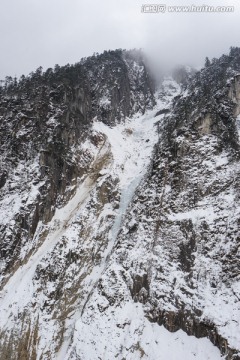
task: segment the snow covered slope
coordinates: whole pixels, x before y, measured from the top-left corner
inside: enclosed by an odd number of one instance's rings
[[[12,344],[22,339],[22,349],[20,353],[24,355],[24,338],[27,343],[28,357],[56,359],[96,359],[102,356],[106,359],[117,358],[139,358],[139,354],[152,359],[162,359],[157,354],[160,350],[163,339],[168,339],[164,351],[174,358],[177,353],[169,350],[173,341],[183,353],[192,358],[196,352],[199,359],[205,359],[208,351],[216,360],[220,358],[219,352],[207,341],[207,353],[204,344],[181,333],[173,339],[164,329],[152,324],[145,318],[141,305],[135,305],[126,286],[119,289],[118,298],[125,297],[119,309],[108,307],[109,315],[105,319],[100,316],[99,321],[90,322],[94,327],[94,335],[84,322],[89,321],[89,307],[93,301],[96,305],[95,292],[114,254],[120,229],[133,195],[151,167],[152,152],[159,136],[156,124],[164,119],[164,114],[155,117],[156,112],[170,105],[171,98],[169,91],[155,109],[142,116],[137,115],[121,124],[111,127],[95,120],[91,129],[101,140],[96,147],[88,141],[81,146],[91,152],[92,162],[88,174],[80,181],[75,194],[65,206],[56,210],[54,217],[48,224],[39,223],[33,243],[39,244],[29,259],[17,269],[3,289],[0,301],[0,310],[1,326],[3,334],[2,338]],[[109,338],[116,330],[122,334],[118,341],[112,339],[112,346],[108,348]],[[101,333],[101,342],[89,352],[90,343],[95,342]],[[99,304],[94,316],[99,317],[106,305]],[[171,93],[175,96],[180,88],[172,81]],[[133,230],[136,224],[133,220],[129,225]],[[110,329],[107,325],[112,316]],[[169,88],[167,80],[164,87]],[[125,329],[125,321],[129,329]],[[117,285],[113,279],[113,285]],[[2,346],[5,352],[3,341]]]
[[[124,299],[121,304],[113,308],[106,302],[99,303],[99,299],[94,297],[90,306],[94,307],[94,300],[98,305],[98,309],[96,306],[93,316],[89,316],[89,310],[83,315],[82,319],[77,322],[75,328],[73,344],[66,357],[60,357],[60,359],[81,359],[92,360],[117,358],[115,359],[137,360],[141,359],[158,360],[179,360],[183,359],[190,360],[219,360],[222,358],[218,349],[211,344],[210,340],[206,339],[197,339],[193,336],[189,336],[181,330],[171,333],[162,326],[150,322],[146,318],[141,304],[135,303],[130,299]],[[124,288],[119,288],[119,296],[123,294]],[[101,305],[102,310],[99,311]]]
[[[216,60],[208,67],[196,73],[183,70],[175,76],[178,83],[171,77],[164,78],[153,97],[153,84],[143,60],[137,52],[109,52],[83,61],[75,66],[62,68],[23,81],[15,88],[6,89],[1,99],[0,118],[2,151],[0,155],[0,207],[1,283],[0,306],[0,358],[6,360],[92,360],[96,359],[205,360],[238,360],[240,356],[240,295],[239,242],[240,196],[239,189],[240,161],[240,146],[238,130],[240,107],[240,49],[233,49],[231,55]],[[32,86],[31,96],[28,89]]]

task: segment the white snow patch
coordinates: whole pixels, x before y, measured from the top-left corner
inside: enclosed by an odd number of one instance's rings
[[[169,220],[174,221],[180,221],[186,219],[190,219],[194,222],[192,223],[196,223],[202,219],[204,219],[206,218],[211,222],[215,219],[217,215],[214,213],[214,209],[211,205],[211,207],[205,208],[193,209],[190,211],[178,213],[173,213],[168,216]]]
[[[84,360],[113,359],[140,360],[138,359],[159,360],[218,360],[222,359],[219,349],[217,348],[206,338],[198,339],[192,336],[189,336],[181,330],[171,333],[162,326],[150,322],[145,318],[142,305],[129,301],[120,306],[113,309],[109,307],[102,313],[95,311],[93,317],[88,317],[84,315],[82,320],[77,322],[74,335],[73,348],[78,356]],[[70,350],[66,359],[73,359]]]

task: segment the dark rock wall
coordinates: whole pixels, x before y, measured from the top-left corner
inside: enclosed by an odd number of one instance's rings
[[[87,58],[74,65],[61,67],[57,65],[43,73],[41,67],[27,77],[22,76],[19,82],[11,81],[0,92],[0,144],[1,148],[0,163],[0,200],[4,200],[9,194],[16,196],[14,202],[24,189],[31,194],[31,183],[38,187],[38,194],[30,204],[22,203],[16,214],[11,214],[16,224],[8,232],[9,226],[0,223],[0,253],[2,258],[6,263],[6,271],[12,269],[16,261],[22,246],[30,242],[33,237],[39,221],[48,222],[52,217],[55,211],[55,207],[65,203],[72,195],[75,189],[67,190],[76,185],[78,179],[88,172],[89,165],[92,160],[87,153],[81,150],[81,143],[88,138],[92,141],[97,141],[89,130],[94,119],[113,125],[138,111],[144,113],[147,108],[152,108],[155,102],[153,93],[154,84],[143,62],[141,53],[134,51],[130,52],[119,50],[115,50]]]

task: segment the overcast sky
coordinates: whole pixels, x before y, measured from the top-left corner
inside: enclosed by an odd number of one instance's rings
[[[202,65],[206,56],[215,57],[228,52],[230,46],[240,46],[240,0],[177,0],[146,1],[138,0],[0,0],[1,17],[0,24],[1,53],[0,60],[0,80],[7,75],[16,76],[29,73],[41,65],[45,69],[56,64],[62,65],[79,61],[81,57],[89,56],[94,52],[101,52],[106,49],[127,48],[143,48],[156,59],[175,64],[183,63],[198,67]],[[149,14],[141,12],[141,4],[153,4],[179,5],[195,5],[234,6],[234,12],[228,13],[168,13]]]

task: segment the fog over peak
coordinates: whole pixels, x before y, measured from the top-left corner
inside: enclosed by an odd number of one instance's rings
[[[166,9],[165,13],[142,13],[142,6],[145,2],[122,0],[109,0],[85,2],[81,0],[48,0],[10,0],[1,4],[1,10],[2,16],[0,24],[1,41],[0,80],[7,75],[16,76],[29,73],[41,65],[45,69],[56,64],[62,65],[79,61],[81,57],[88,56],[95,52],[119,48],[143,48],[154,61],[172,66],[176,64],[185,64],[196,67],[202,66],[206,57],[218,57],[223,53],[227,53],[230,46],[240,46],[239,36],[240,30],[239,16],[240,12],[240,3],[235,0],[208,0],[206,5],[213,6],[234,6],[234,12],[169,12],[167,7],[176,5],[180,6],[203,5],[197,1],[187,0],[180,1],[172,0],[165,1]]]

